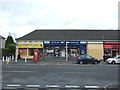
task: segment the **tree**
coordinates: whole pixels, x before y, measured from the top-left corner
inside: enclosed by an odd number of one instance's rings
[[[7,38],[7,39],[5,43],[5,48],[8,48],[10,44],[15,44],[13,39],[12,36],[9,35]]]
[[[6,41],[5,44],[5,49],[2,49],[3,56],[8,56],[15,55],[16,45],[16,44],[13,39],[13,38],[10,34],[9,32],[9,36],[8,36]]]

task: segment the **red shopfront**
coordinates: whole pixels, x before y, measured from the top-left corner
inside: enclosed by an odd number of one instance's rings
[[[112,57],[119,55],[120,55],[120,42],[104,42],[104,54],[109,55]]]

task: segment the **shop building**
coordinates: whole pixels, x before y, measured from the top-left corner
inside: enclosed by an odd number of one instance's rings
[[[120,30],[88,30],[64,29],[59,30],[52,29],[43,30],[39,29],[41,30],[36,30],[24,36],[17,39],[17,45],[16,52],[17,56],[21,57],[22,58],[26,57],[29,58],[33,58],[34,54],[34,51],[37,50],[39,51],[39,57],[42,59],[55,59],[56,57],[58,58],[65,59],[66,55],[70,58],[69,59],[73,58],[74,56],[75,58],[79,55],[81,55],[86,54],[92,56],[96,58],[103,59],[103,55],[106,53],[110,52],[111,56],[115,56],[112,54],[117,53],[114,55],[120,54],[120,49],[118,44],[120,44],[118,38],[118,31]],[[111,43],[114,46],[110,48]],[[117,45],[116,44],[115,46],[116,42],[118,42]],[[114,44],[113,42],[114,40]]]
[[[109,55],[112,57],[115,57],[116,55],[120,55],[120,42],[118,41],[105,41],[104,44],[104,54]]]
[[[102,59],[104,54],[103,42],[98,41],[100,42],[95,41],[97,42],[88,41],[90,42],[87,42],[87,55],[93,56],[93,57],[97,58]]]
[[[2,48],[5,48],[5,38],[4,37],[0,35],[0,58],[2,58]]]
[[[0,48],[5,48],[5,38],[4,37],[0,35]]]
[[[85,42],[81,41],[44,41],[44,50],[45,48],[46,57],[52,57],[50,56],[55,57],[60,57],[58,58],[62,57],[65,58],[66,56],[66,49],[67,51],[68,57],[76,57],[80,54],[86,54],[86,42],[84,41]]]
[[[18,58],[33,58],[34,54],[34,50],[37,50],[35,49],[39,50],[39,53],[42,54],[43,54],[43,42],[41,41],[30,41],[24,40],[26,41],[21,41],[17,42],[17,46],[16,50],[17,52]],[[38,57],[41,58],[42,58],[42,56]]]

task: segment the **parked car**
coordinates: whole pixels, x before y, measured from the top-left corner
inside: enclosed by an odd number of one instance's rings
[[[77,60],[77,64],[82,64],[89,63],[96,64],[100,63],[100,60],[92,57],[93,56],[81,55],[79,57],[78,55],[76,62]]]
[[[110,64],[120,63],[120,55],[117,56],[113,58],[108,58],[106,61],[106,63],[112,63]]]

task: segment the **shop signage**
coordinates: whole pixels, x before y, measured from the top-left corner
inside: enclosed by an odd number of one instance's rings
[[[19,52],[24,53],[22,52],[27,52],[27,49],[20,49]]]
[[[91,44],[103,44],[103,42],[99,42],[95,41],[97,42],[89,41],[86,43]]]
[[[51,42],[49,41],[44,41],[45,44],[49,44]]]
[[[86,41],[81,41],[80,43],[82,44],[86,44]]]
[[[24,44],[26,43],[19,43],[18,46],[18,48],[43,48],[43,43],[38,44],[37,42],[37,44],[29,43]]]
[[[107,49],[120,49],[120,45],[104,45],[104,48]]]
[[[76,41],[49,41],[50,42],[46,41],[43,43],[46,45],[66,45],[66,42],[67,42],[67,45],[81,45],[86,44],[86,42]]]
[[[120,44],[120,42],[112,42],[108,41],[110,42],[104,42],[104,44]]]

